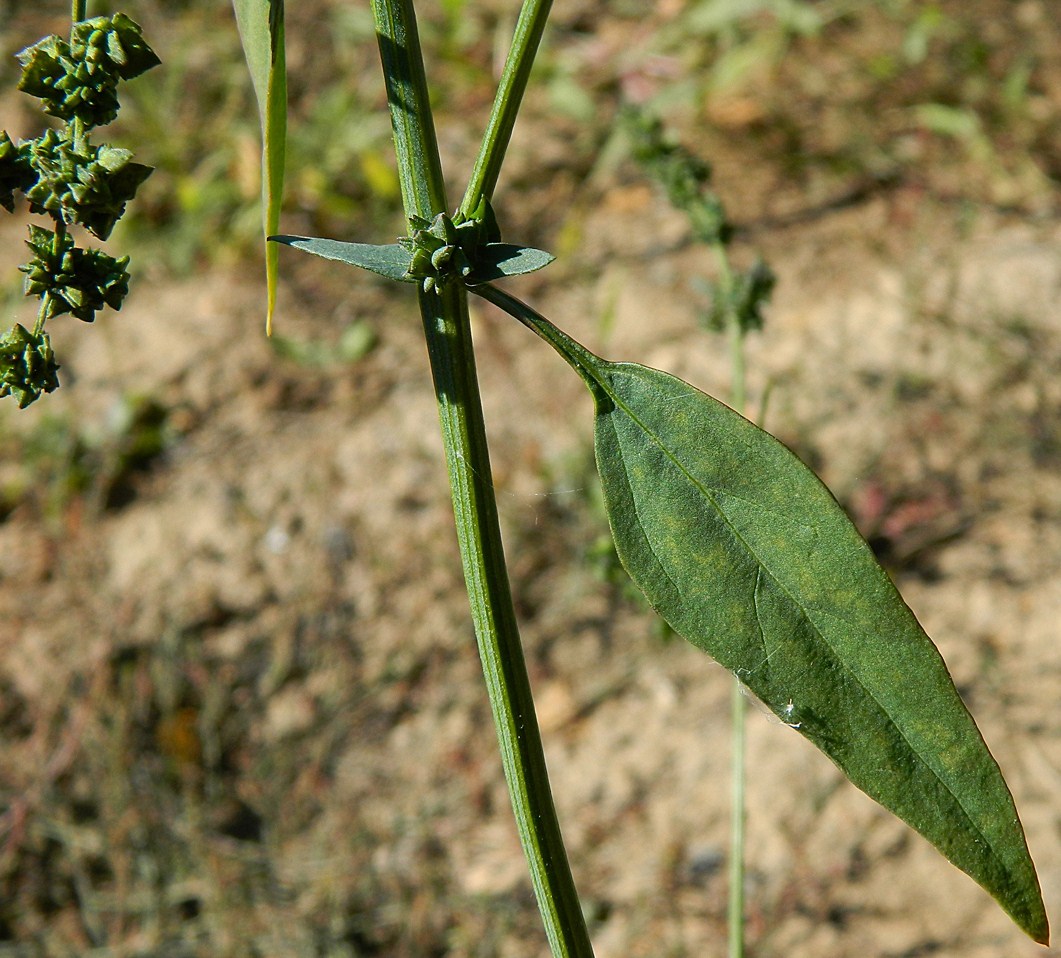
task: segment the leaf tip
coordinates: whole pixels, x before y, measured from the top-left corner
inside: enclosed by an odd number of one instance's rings
[[[1044,910],[1038,920],[1029,927],[1025,927],[1025,930],[1035,942],[1045,947],[1049,947],[1050,943],[1050,931],[1049,922]]]
[[[1039,883],[1035,871],[1034,865],[1028,857],[1027,866],[1030,871],[1030,877],[1026,878],[1018,892],[1010,896],[999,895],[991,892],[1022,931],[1038,944],[1049,947],[1050,941],[1050,927]]]

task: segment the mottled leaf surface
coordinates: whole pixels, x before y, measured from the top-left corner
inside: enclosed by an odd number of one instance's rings
[[[406,273],[412,262],[411,254],[398,244],[380,245],[353,243],[321,238],[280,235],[269,237],[275,243],[290,246],[330,260],[337,261],[362,268],[392,279],[404,282],[418,282]]]
[[[263,141],[262,180],[264,237],[278,231],[283,191],[287,117],[287,99],[284,24],[284,0],[232,0],[244,51],[258,103]],[[267,296],[267,332],[271,332],[272,318],[275,310],[278,275],[279,251],[275,244],[266,244]]]
[[[492,287],[475,290],[517,317],[553,345],[583,377],[594,396],[596,454],[610,522],[621,561],[652,604],[674,629],[737,675],[774,713],[824,751],[857,786],[908,823],[987,890],[1034,940],[1046,942],[1048,927],[1037,878],[1010,792],[936,649],[856,529],[820,480],[784,445],[724,405],[671,375],[639,365],[607,362],[591,354],[523,304]]]

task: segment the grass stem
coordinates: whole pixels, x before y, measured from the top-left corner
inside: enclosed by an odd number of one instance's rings
[[[747,705],[743,687],[738,679],[734,678],[731,690],[731,828],[730,841],[728,911],[728,958],[743,958],[744,947],[745,823],[746,819],[745,774],[746,715]]]
[[[741,680],[734,676],[731,689],[731,807],[730,850],[728,876],[728,958],[743,958],[745,941],[744,889],[745,881],[746,769],[745,755],[747,702]],[[725,244],[716,241],[713,246],[718,272],[718,295],[727,305],[724,322],[729,349],[731,373],[730,407],[743,415],[746,403],[746,368],[744,347],[746,331],[732,302],[734,278]]]

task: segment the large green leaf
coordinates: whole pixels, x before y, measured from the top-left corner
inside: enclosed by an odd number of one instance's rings
[[[581,375],[593,394],[596,410],[595,444],[608,514],[620,558],[634,580],[670,626],[738,676],[781,720],[811,740],[860,788],[920,832],[952,862],[980,883],[1034,940],[1046,943],[1049,930],[1037,879],[1011,795],[999,769],[956,690],[939,653],[839,505],[816,476],[780,442],[727,407],[671,375],[639,365],[604,361],[588,352],[525,305],[493,287],[473,290],[511,313],[552,344]]]
[[[264,236],[268,237],[278,231],[283,188],[286,142],[287,102],[284,24],[284,0],[232,0],[242,42],[259,108],[263,142],[262,184],[263,190],[263,218]],[[277,245],[266,243],[267,297],[267,332],[271,333],[272,318],[275,310],[278,274],[279,252]]]

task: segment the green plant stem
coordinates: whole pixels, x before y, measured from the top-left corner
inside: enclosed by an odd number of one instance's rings
[[[733,308],[726,310],[725,327],[729,349],[731,377],[730,400],[731,408],[744,416],[746,403],[746,368],[744,348],[746,333],[741,324],[740,318]],[[733,278],[724,249],[719,257],[724,264],[720,277],[719,286],[728,303],[731,298]]]
[[[39,336],[44,329],[51,304],[52,294],[49,289],[42,297],[33,332],[35,336]],[[54,235],[52,243],[52,255],[59,260],[67,234],[67,224],[61,219],[56,219]]]
[[[87,0],[72,0],[71,12],[72,22],[77,23],[87,19]]]
[[[746,698],[740,680],[734,677],[731,690],[731,833],[730,842],[728,912],[728,958],[742,958],[744,951],[744,923],[745,839],[746,806],[745,791]]]
[[[489,121],[469,183],[459,210],[468,217],[474,212],[483,198],[491,200],[535,58],[552,4],[552,0],[524,0],[497,92]]]
[[[735,675],[731,689],[731,825],[728,879],[728,958],[744,958],[745,826],[746,822],[746,722],[747,704],[742,683]],[[745,331],[735,310],[731,307],[726,309],[725,328],[729,349],[731,376],[730,402],[733,409],[743,415],[746,403],[746,371],[744,347]],[[718,285],[723,302],[730,303],[732,298],[733,275],[725,245],[715,241],[712,246],[715,255],[719,277]]]
[[[516,623],[503,556],[470,337],[466,295],[460,287],[453,286],[440,297],[431,292],[420,294],[452,491],[459,543],[479,649],[516,821],[553,955],[590,958],[592,950],[555,812],[524,658]]]
[[[38,338],[44,329],[52,295],[50,291],[46,291],[41,299],[41,302],[33,330],[33,335]]]
[[[492,284],[485,283],[470,287],[471,292],[491,303],[517,320],[523,325],[553,347],[561,357],[565,359],[580,376],[588,382],[594,379],[592,356],[588,350],[527,304]]]
[[[473,353],[466,292],[454,284],[437,293],[420,291],[419,299],[434,382],[453,501],[459,546],[478,644],[515,817],[552,952],[556,958],[592,958],[592,948],[570,870],[549,787],[543,750],[510,592],[501,539]],[[391,108],[400,178],[407,216],[429,217],[447,208],[412,0],[372,0]]]
[[[428,95],[426,78],[412,0],[373,0],[372,5],[392,124],[401,193],[407,218],[414,216],[429,219],[446,209],[445,189],[435,130]]]

